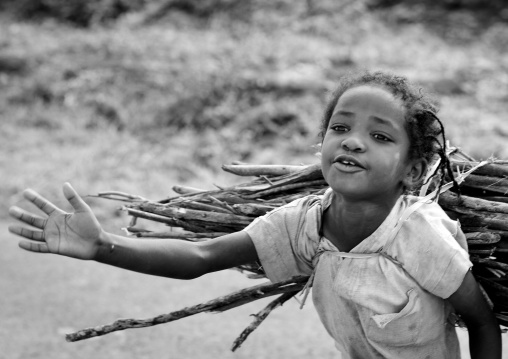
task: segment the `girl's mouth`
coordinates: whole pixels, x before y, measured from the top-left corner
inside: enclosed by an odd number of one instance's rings
[[[356,164],[352,162],[348,161],[339,161],[340,163],[350,166],[356,166]]]
[[[333,162],[338,163],[346,167],[354,167],[362,169],[365,169],[365,167],[359,160],[352,156],[343,154],[336,157]]]

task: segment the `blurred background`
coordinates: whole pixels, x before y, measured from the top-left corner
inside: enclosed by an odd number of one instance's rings
[[[477,159],[495,157],[508,160],[508,4],[503,0],[407,0],[235,0],[0,0],[0,231],[0,358],[202,358],[337,357],[333,345],[313,312],[311,302],[302,312],[291,302],[273,313],[234,355],[229,352],[230,344],[264,303],[257,303],[216,316],[204,315],[155,328],[127,331],[78,343],[65,343],[63,333],[110,322],[119,317],[149,317],[181,308],[257,283],[229,270],[187,282],[148,277],[95,264],[18,251],[15,238],[7,232],[9,205],[26,207],[20,192],[29,186],[66,209],[61,193],[62,182],[69,181],[84,196],[108,190],[118,190],[156,200],[172,195],[172,185],[180,184],[206,189],[237,183],[240,179],[222,172],[221,164],[236,161],[263,164],[308,164],[317,162],[318,127],[324,104],[341,74],[362,69],[390,71],[407,77],[435,96],[451,143]],[[86,198],[106,230],[117,233],[129,222],[115,203]]]

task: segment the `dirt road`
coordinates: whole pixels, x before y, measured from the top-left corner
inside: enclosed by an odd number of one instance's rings
[[[257,283],[233,271],[229,271],[208,275],[193,281],[180,281],[142,275],[91,262],[84,262],[62,257],[29,253],[18,248],[16,237],[7,232],[7,221],[0,221],[0,325],[0,359],[49,358],[55,359],[106,358],[233,358],[237,359],[281,357],[304,358],[338,358],[333,344],[319,322],[310,302],[301,312],[296,302],[290,302],[273,313],[235,355],[229,351],[230,344],[250,321],[249,315],[260,310],[267,302],[259,302],[217,315],[203,314],[172,323],[150,328],[123,331],[75,343],[66,343],[63,334],[87,327],[110,323],[120,317],[141,318],[150,317],[204,301]],[[464,358],[469,358],[467,351],[467,332],[458,330]],[[504,334],[504,352],[508,356],[508,339]]]

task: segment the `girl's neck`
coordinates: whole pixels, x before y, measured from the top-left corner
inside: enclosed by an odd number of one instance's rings
[[[350,201],[334,191],[330,206],[325,212],[323,218],[323,235],[328,239],[341,251],[348,251],[355,247],[374,232],[388,216],[400,195],[385,198],[381,201]]]

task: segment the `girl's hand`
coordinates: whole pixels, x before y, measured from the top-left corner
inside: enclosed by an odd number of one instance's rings
[[[65,183],[63,187],[64,195],[74,209],[74,213],[66,213],[34,191],[29,189],[24,191],[23,196],[49,216],[44,218],[14,206],[9,209],[9,214],[13,217],[40,230],[34,230],[25,226],[13,225],[8,227],[10,232],[25,238],[19,242],[19,246],[24,249],[33,252],[58,254],[85,260],[94,259],[100,246],[102,229],[96,218],[89,207],[74,190],[69,183]]]

